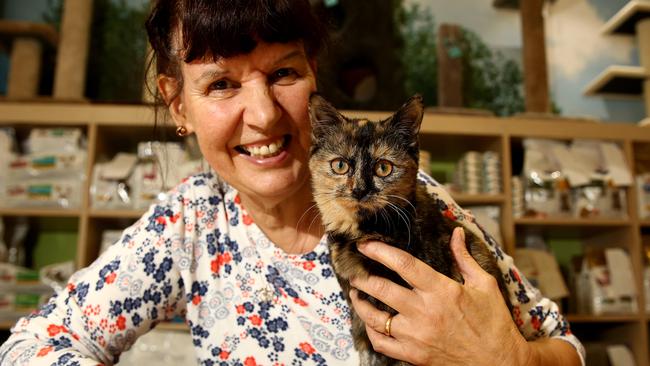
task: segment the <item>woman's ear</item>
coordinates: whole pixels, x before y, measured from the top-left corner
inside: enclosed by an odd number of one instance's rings
[[[317,58],[312,58],[309,60],[309,64],[311,68],[314,75],[316,75],[318,70],[318,63],[316,59]]]
[[[157,83],[158,88],[173,120],[176,126],[182,126],[186,128],[189,133],[193,132],[193,126],[188,122],[185,110],[181,91],[179,89],[179,83],[177,79],[163,74],[158,76]]]

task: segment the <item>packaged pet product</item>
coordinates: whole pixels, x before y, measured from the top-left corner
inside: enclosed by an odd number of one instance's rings
[[[639,219],[646,219],[650,218],[650,173],[643,173],[636,176],[637,197],[638,201]]]
[[[110,162],[106,163],[96,164],[94,168],[92,182],[90,190],[92,205],[95,208],[110,209],[125,209],[134,208],[132,196],[133,186],[133,174],[137,161],[136,154],[118,153]]]
[[[514,260],[517,266],[528,279],[547,297],[551,299],[556,300],[569,296],[569,292],[563,278],[557,261],[553,254],[545,250],[529,248],[517,248],[515,253]]]
[[[624,250],[619,248],[609,248],[607,249],[592,249],[585,256],[581,271],[576,288],[578,295],[578,309],[585,313],[597,315],[606,314],[625,314],[637,312],[638,308],[635,285],[630,258]]]
[[[0,173],[0,195],[0,199],[4,198],[4,194],[7,176],[8,162],[12,161],[16,157],[15,148],[15,131],[10,128],[0,128]]]
[[[8,165],[7,176],[7,180],[10,182],[33,178],[41,178],[64,177],[77,176],[81,177],[85,175],[86,159],[86,152],[81,149],[76,151],[68,151],[45,153],[37,153],[19,156],[10,161]]]
[[[622,218],[627,217],[627,198],[625,189],[622,187],[616,187],[611,180],[593,179],[589,183],[573,189],[574,198],[574,216],[582,218],[604,217],[615,218]]]
[[[6,196],[5,203],[8,207],[50,207],[73,208],[79,207],[81,202],[81,193],[83,182],[76,178],[52,178],[50,179],[30,180],[13,183],[8,183],[5,192]]]
[[[643,282],[643,287],[645,299],[645,312],[650,314],[650,242],[644,237],[644,257]]]
[[[560,141],[540,139],[524,139],[524,164],[522,174],[523,178],[525,205],[525,216],[536,217],[551,217],[568,216],[571,212],[571,205],[570,192],[567,181],[562,173],[559,165],[553,154],[553,150],[563,145]]]
[[[501,177],[501,164],[499,155],[495,152],[489,151],[484,152],[472,151],[467,151],[458,162],[454,174],[454,185],[459,188],[461,192],[472,194],[498,194],[502,192]]]
[[[30,132],[29,136],[24,145],[25,151],[32,154],[36,153],[67,152],[74,152],[82,149],[84,143],[82,130],[79,128],[33,128]]]
[[[164,193],[172,187],[180,183],[184,176],[180,176],[183,172],[179,167],[183,166],[187,161],[186,153],[180,143],[143,142],[138,144],[138,162],[134,171],[134,208],[139,209],[145,209],[151,204],[165,198]]]

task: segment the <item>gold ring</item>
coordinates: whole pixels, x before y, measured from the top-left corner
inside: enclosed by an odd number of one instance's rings
[[[392,322],[394,315],[389,315],[389,316],[385,323],[385,327],[384,330],[386,335],[390,337],[392,336],[391,333],[391,328]]]

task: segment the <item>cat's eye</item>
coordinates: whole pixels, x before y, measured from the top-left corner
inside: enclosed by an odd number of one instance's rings
[[[330,165],[333,172],[340,175],[346,174],[349,171],[350,167],[348,163],[343,159],[339,158],[336,158],[330,162]]]
[[[393,167],[392,163],[389,163],[391,162],[385,160],[381,160],[375,164],[375,174],[379,177],[386,177],[392,173]]]

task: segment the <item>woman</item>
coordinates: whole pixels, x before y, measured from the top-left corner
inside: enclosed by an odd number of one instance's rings
[[[203,154],[214,172],[189,178],[172,191],[168,200],[154,206],[91,266],[73,275],[65,291],[56,296],[36,314],[20,320],[0,352],[1,364],[113,364],[137,338],[163,320],[179,315],[187,319],[200,363],[241,365],[270,364],[357,364],[358,358],[351,341],[348,309],[330,265],[323,232],[313,206],[307,162],[309,146],[308,96],[316,90],[316,57],[324,37],[307,0],[218,1],[214,0],[159,0],[148,19],[147,28],[158,71],[158,88],[181,136],[195,132]],[[359,251],[395,270],[415,288],[408,290],[376,277],[353,283],[355,287],[401,310],[393,319],[353,295],[353,305],[366,324],[375,350],[417,365],[577,365],[583,362],[582,348],[555,306],[519,277],[510,259],[493,246],[503,272],[513,280],[511,286],[515,324],[496,288],[495,281],[478,266],[465,249],[462,230],[454,233],[451,248],[466,281],[464,286],[442,276],[409,255],[376,241],[359,247]],[[465,217],[459,208],[446,198],[461,220]],[[478,229],[469,221],[463,222],[469,229]],[[449,196],[436,187],[442,197]]]

